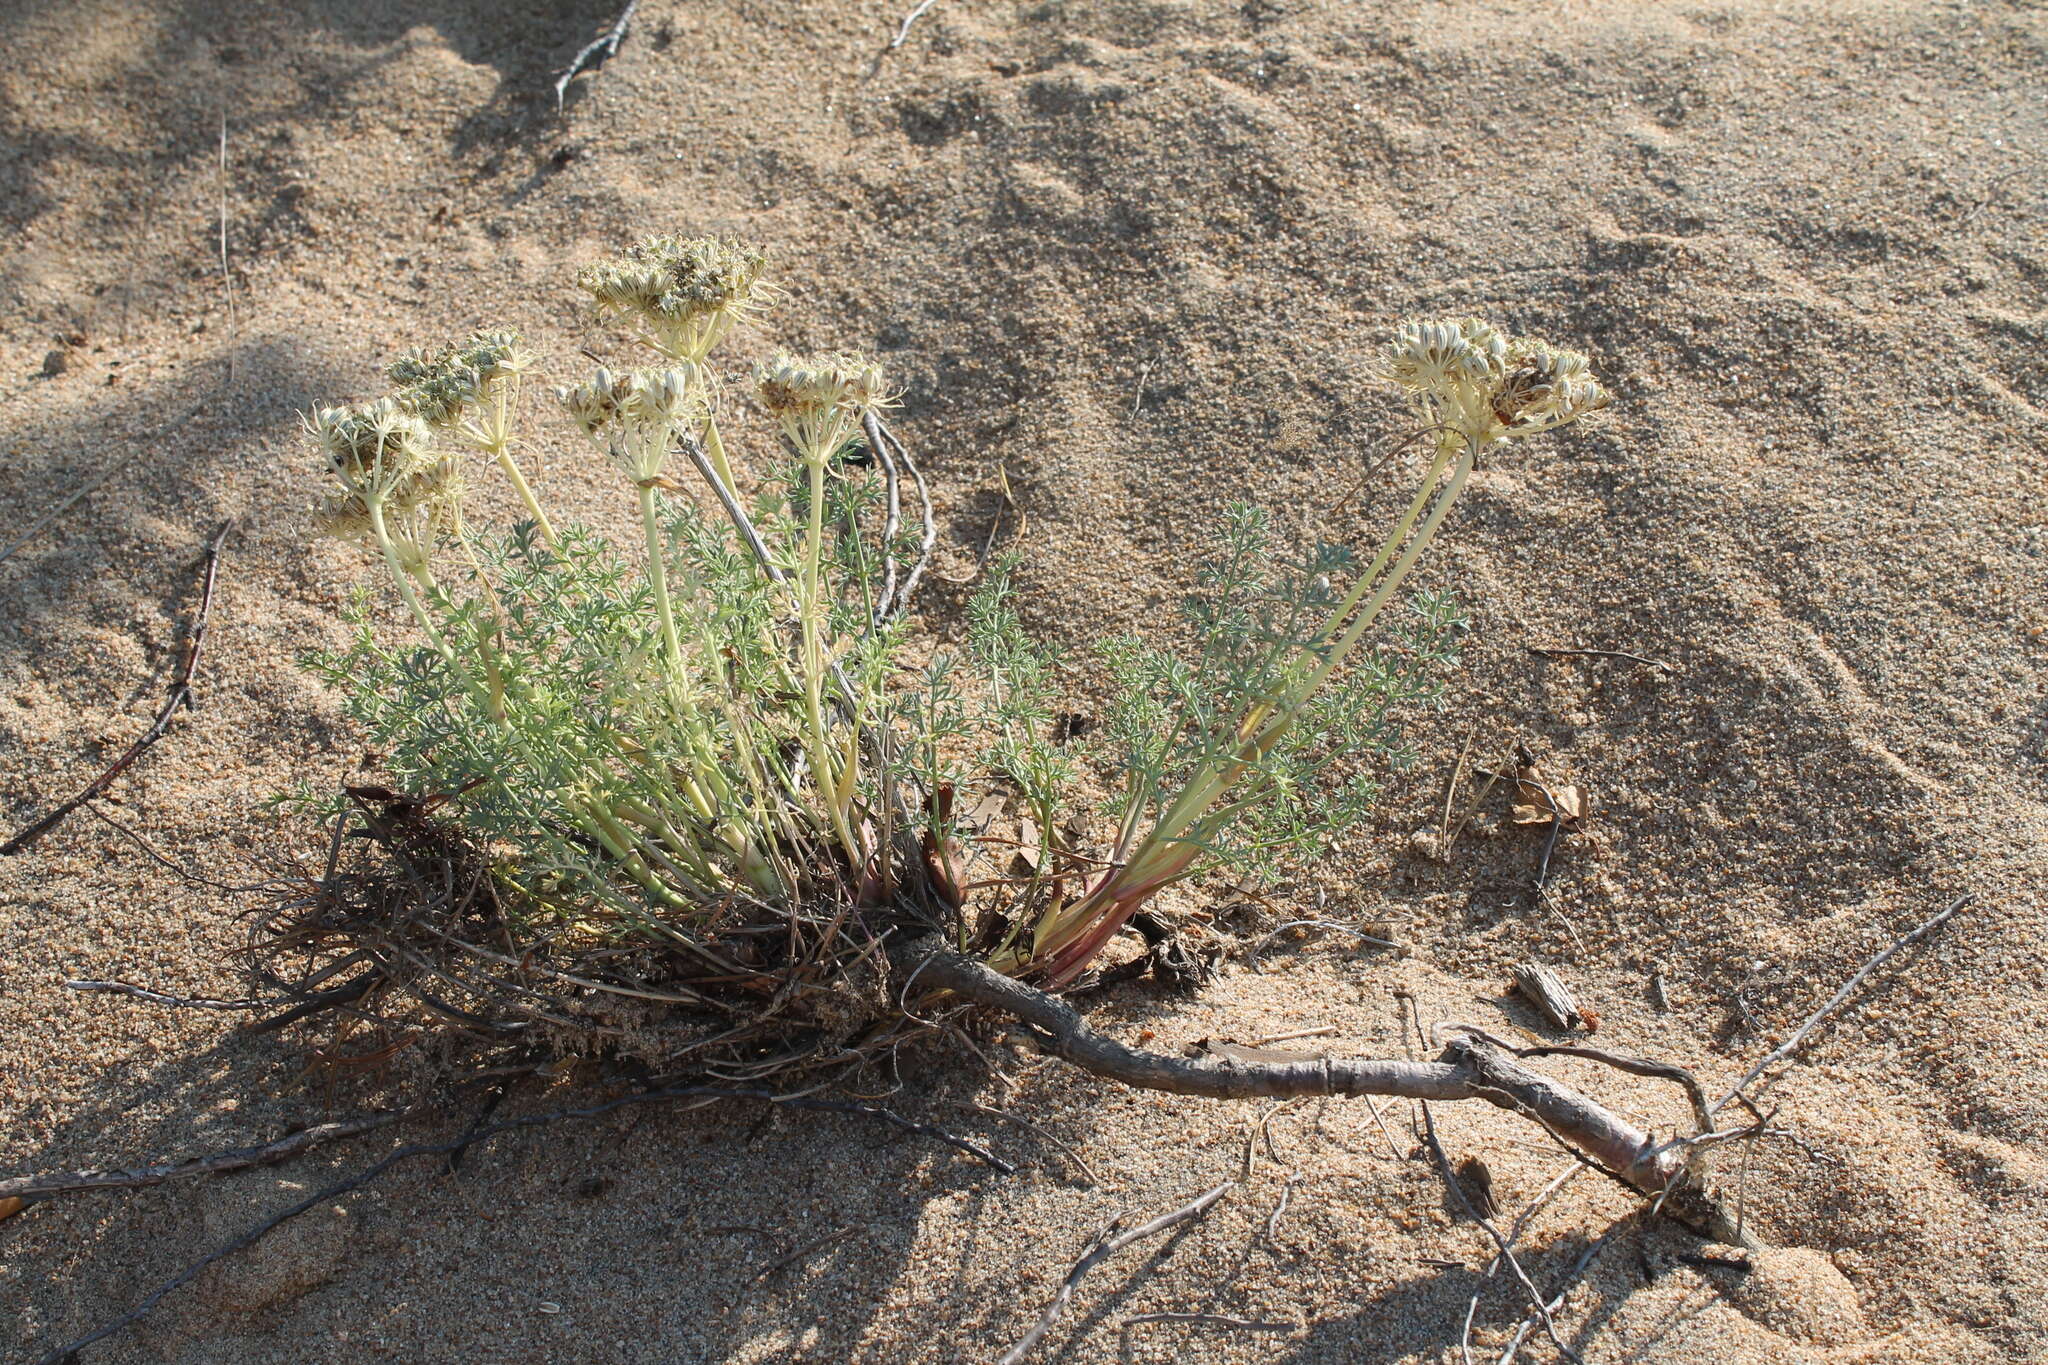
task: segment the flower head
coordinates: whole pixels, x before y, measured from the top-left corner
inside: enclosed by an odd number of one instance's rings
[[[1429,417],[1479,448],[1500,440],[1519,439],[1571,421],[1606,404],[1609,395],[1591,375],[1587,358],[1531,338],[1508,338],[1490,325],[1474,317],[1405,323],[1389,348],[1384,378],[1416,394]]]
[[[395,398],[385,397],[370,403],[319,408],[307,424],[320,443],[337,478],[348,491],[369,498],[383,498],[429,458],[430,433],[425,422]]]
[[[735,241],[654,236],[627,249],[622,255],[586,268],[578,276],[578,284],[593,297],[602,312],[636,315],[647,325],[654,347],[672,359],[697,362],[737,323],[767,304],[772,289],[761,280],[765,254]]]
[[[522,371],[528,359],[518,348],[518,334],[508,331],[478,331],[460,346],[446,347],[437,352],[413,351],[403,355],[388,368],[388,376],[400,386],[395,398],[435,428],[457,427],[468,411],[484,398],[491,386]]]
[[[865,415],[891,402],[880,366],[857,354],[830,354],[805,357],[783,355],[756,369],[756,389],[763,406],[780,420],[787,436],[800,453],[823,460],[844,445]]]
[[[585,383],[557,390],[557,399],[595,445],[613,457],[637,482],[658,476],[677,435],[693,425],[706,410],[702,374],[694,364],[617,373],[600,366]]]
[[[316,528],[324,535],[349,543],[375,543],[378,518],[382,518],[387,536],[410,553],[423,561],[435,532],[455,533],[461,526],[460,501],[464,488],[462,468],[456,459],[442,458],[416,463],[407,474],[379,495],[352,488],[325,493],[313,516]]]
[[[1557,426],[1607,405],[1611,396],[1593,377],[1586,356],[1531,339],[1521,339],[1511,351],[1512,366],[1492,399],[1492,409],[1509,437]]]

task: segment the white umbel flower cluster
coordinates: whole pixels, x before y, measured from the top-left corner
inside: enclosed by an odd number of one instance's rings
[[[647,339],[670,360],[699,362],[733,326],[766,305],[773,290],[761,279],[765,253],[732,241],[655,236],[634,245],[619,256],[584,269],[577,282],[594,299],[602,312],[637,317],[647,328]]]
[[[1526,438],[1567,423],[1608,404],[1609,394],[1593,377],[1586,357],[1533,338],[1511,338],[1475,317],[1411,322],[1401,328],[1389,350],[1384,378],[1416,394],[1427,419],[1453,429],[1479,449],[1499,441]]]
[[[674,442],[708,410],[699,367],[689,364],[617,373],[601,366],[582,384],[557,390],[558,401],[594,444],[612,456],[635,482],[659,478]]]
[[[858,430],[864,416],[891,403],[881,367],[858,354],[836,353],[802,357],[782,355],[756,369],[756,392],[764,408],[777,418],[793,448],[804,458],[824,461],[843,448]]]

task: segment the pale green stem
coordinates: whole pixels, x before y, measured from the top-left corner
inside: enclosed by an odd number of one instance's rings
[[[1326,680],[1360,638],[1428,544],[1442,518],[1458,497],[1471,463],[1469,450],[1422,528],[1370,602],[1307,678],[1274,701],[1252,709],[1239,728],[1244,751],[1255,758],[1265,753],[1292,722],[1294,710]],[[1384,571],[1437,490],[1436,482],[1463,440],[1441,442],[1415,501],[1390,533],[1378,556],[1332,613],[1323,635],[1335,630]],[[1159,820],[1131,862],[1137,863],[1161,836],[1171,840],[1201,814],[1242,769],[1242,760],[1234,759],[1220,770],[1214,763],[1198,771]]]
[[[456,664],[455,654],[418,597],[414,582],[414,572],[399,554],[387,528],[383,512],[383,498],[365,498],[375,537],[384,555],[402,599],[434,647],[450,665]]]
[[[512,382],[501,381],[494,385],[494,417],[487,449],[522,501],[550,549],[558,549],[558,541],[553,527],[511,453],[510,414]]]
[[[815,782],[829,812],[835,833],[854,866],[862,862],[861,850],[853,836],[847,814],[840,806],[835,760],[823,712],[823,687],[826,668],[822,630],[824,611],[820,588],[827,451],[803,451],[808,477],[808,520],[799,583],[805,694],[809,732],[807,739]]]
[[[648,574],[655,598],[669,660],[671,677],[680,684],[684,675],[685,664],[667,583],[664,551],[658,521],[655,488],[643,484],[638,491],[648,555]]]
[[[1242,805],[1211,813],[1210,808],[1237,780],[1248,766],[1270,752],[1292,725],[1300,709],[1357,644],[1418,561],[1461,492],[1476,459],[1477,447],[1460,436],[1442,441],[1423,488],[1373,564],[1332,616],[1326,635],[1362,597],[1391,559],[1394,565],[1346,630],[1330,647],[1322,663],[1271,703],[1254,709],[1238,732],[1245,737],[1232,760],[1220,769],[1206,766],[1183,790],[1126,863],[1057,917],[1058,923],[1041,931],[1031,957],[1044,961],[1081,937],[1104,909],[1131,902],[1141,890],[1147,895],[1189,874],[1186,832],[1193,825],[1201,836],[1211,839],[1224,822],[1217,815],[1241,813]],[[1429,498],[1446,463],[1462,446],[1463,452],[1433,507]],[[1412,528],[1415,535],[1396,561],[1392,557]],[[1414,522],[1424,506],[1431,507],[1418,530]]]
[[[706,454],[724,485],[737,497],[741,491],[728,460],[715,416],[707,412],[704,421],[704,436],[703,441]]]

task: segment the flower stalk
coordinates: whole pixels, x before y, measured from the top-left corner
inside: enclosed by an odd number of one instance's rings
[[[1411,392],[1436,440],[1418,492],[1371,560],[1300,653],[1304,663],[1274,696],[1250,706],[1235,726],[1233,746],[1218,760],[1202,765],[1166,805],[1143,840],[1073,903],[1049,907],[1037,925],[1028,956],[1016,947],[992,964],[1012,974],[1032,976],[1054,989],[1069,985],[1135,912],[1165,888],[1202,870],[1204,851],[1221,830],[1261,799],[1217,807],[1286,738],[1312,700],[1366,637],[1434,539],[1485,449],[1552,430],[1606,404],[1609,396],[1592,377],[1585,357],[1532,339],[1509,339],[1483,321],[1468,319],[1410,324],[1399,333],[1388,355],[1383,378]],[[1134,831],[1134,801],[1119,838],[1119,856]]]

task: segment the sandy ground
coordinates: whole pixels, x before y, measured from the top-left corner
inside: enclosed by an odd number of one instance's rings
[[[1733,1079],[1890,937],[1964,891],[1977,905],[1865,991],[1767,1094],[1798,1143],[1761,1145],[1747,1174],[1747,1217],[1779,1250],[1732,1270],[1675,1232],[1624,1233],[1559,1318],[1592,1362],[1943,1362],[2041,1359],[2048,1348],[2048,989],[2041,882],[2048,867],[2044,155],[2048,14],[2024,3],[1437,3],[941,0],[889,51],[903,5],[647,2],[625,47],[555,115],[551,74],[609,15],[597,2],[11,0],[0,35],[0,540],[91,480],[110,476],[0,566],[0,818],[11,830],[90,777],[145,724],[176,664],[204,539],[235,517],[197,710],[122,782],[106,810],[209,877],[236,882],[280,836],[259,804],[298,775],[329,782],[362,755],[294,653],[336,637],[332,606],[363,566],[304,535],[313,464],[295,413],[371,389],[390,352],[489,321],[521,327],[558,375],[615,342],[580,311],[572,267],[645,231],[736,232],[773,246],[791,296],[734,359],[783,343],[870,348],[908,385],[900,422],[939,484],[944,574],[967,575],[1008,482],[1035,624],[1077,648],[1172,601],[1227,499],[1326,509],[1399,410],[1365,375],[1390,323],[1413,312],[1476,311],[1587,349],[1619,398],[1607,419],[1493,463],[1454,516],[1430,572],[1473,607],[1472,648],[1422,757],[1320,882],[1333,918],[1408,917],[1413,958],[1293,942],[1182,1003],[1130,991],[1097,1007],[1104,1028],[1158,1045],[1333,1025],[1332,1049],[1397,1051],[1396,988],[1415,992],[1423,1016],[1537,1029],[1500,984],[1514,960],[1552,962],[1603,1016],[1602,1040]],[[85,1361],[958,1361],[999,1355],[1111,1215],[1165,1211],[1224,1178],[1242,1183],[1202,1224],[1104,1265],[1036,1356],[1046,1361],[1449,1361],[1476,1290],[1475,1358],[1494,1359],[1521,1310],[1412,1148],[1408,1115],[1351,1104],[1285,1110],[1244,1169],[1260,1107],[1127,1094],[1029,1057],[983,1066],[910,1057],[891,1105],[981,1138],[1027,1168],[1006,1179],[944,1148],[840,1117],[639,1111],[497,1141],[454,1176],[417,1161],[208,1273]],[[315,1037],[241,1037],[234,1019],[65,992],[67,975],[231,996],[240,899],[183,881],[83,811],[29,854],[0,863],[0,1173],[115,1164],[239,1145],[394,1099],[399,1080],[310,1067]],[[455,1113],[266,1173],[36,1205],[0,1227],[0,1353],[26,1361],[120,1312],[194,1257],[311,1188],[466,1121]],[[1441,865],[1417,855],[1465,736],[1491,754],[1520,739],[1593,792],[1598,816],[1559,850],[1551,910],[1528,900],[1541,834],[1485,822]],[[1513,1209],[1561,1168],[1537,1132],[1489,1109],[1439,1110],[1453,1152],[1484,1153]],[[1572,1183],[1529,1232],[1529,1273],[1548,1286],[1629,1204],[1591,1178]],[[556,504],[603,520],[616,499],[553,425],[540,482]],[[1673,1094],[1564,1063],[1560,1069],[1642,1119],[1677,1122]],[[589,1076],[515,1093],[502,1115],[603,1094]],[[1635,650],[1674,669],[1529,654],[1556,643]],[[954,630],[962,589],[939,582],[923,606],[935,635]],[[1158,1311],[1221,1313],[1285,1328],[1124,1321]]]

